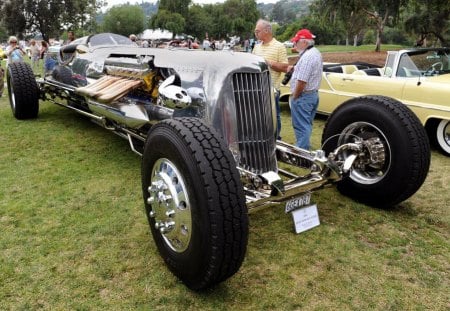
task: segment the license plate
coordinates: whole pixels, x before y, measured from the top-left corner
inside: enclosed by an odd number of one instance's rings
[[[286,202],[285,208],[285,212],[288,213],[299,208],[310,204],[311,198],[311,192],[308,192],[298,197],[292,199]]]

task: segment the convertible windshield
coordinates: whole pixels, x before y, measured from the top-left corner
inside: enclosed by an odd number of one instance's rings
[[[406,53],[401,56],[397,72],[397,76],[401,77],[424,76],[430,76],[439,75],[443,74],[450,73],[450,50],[442,49],[437,50],[433,50],[415,51]]]
[[[92,48],[94,46],[107,45],[135,45],[129,38],[117,34],[109,33],[100,33],[102,34],[97,34],[90,37],[89,40],[89,44]]]

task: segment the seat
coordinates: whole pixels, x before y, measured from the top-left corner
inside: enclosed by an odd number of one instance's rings
[[[359,69],[358,68],[356,65],[342,65],[342,72],[346,74],[351,74]]]
[[[365,70],[357,70],[352,73],[352,74],[357,75],[368,75]]]

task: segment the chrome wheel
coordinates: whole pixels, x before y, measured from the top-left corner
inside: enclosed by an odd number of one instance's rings
[[[16,104],[15,95],[14,91],[13,86],[10,86],[10,91],[9,89],[10,95],[10,104],[12,109],[15,110],[16,108]]]
[[[349,177],[358,183],[367,185],[374,184],[378,182],[384,178],[389,170],[391,163],[391,146],[390,146],[387,138],[381,130],[373,124],[365,122],[356,122],[346,126],[339,137],[338,145],[349,143],[362,139],[364,140],[364,149],[363,154],[359,155],[353,166]]]
[[[150,195],[148,198],[148,204],[151,205],[151,210],[148,215],[155,220],[155,229],[159,230],[166,244],[175,252],[182,252],[186,250],[190,242],[192,232],[192,222],[191,211],[188,194],[184,179],[174,164],[167,159],[163,158],[156,161],[152,169],[150,185],[148,189]]]

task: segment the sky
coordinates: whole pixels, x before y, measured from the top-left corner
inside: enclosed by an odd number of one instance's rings
[[[134,4],[144,2],[149,2],[156,3],[156,0],[143,0],[145,1],[139,0],[107,0],[108,4],[107,8],[111,7],[115,5],[126,4],[127,2],[133,5]],[[209,4],[221,2],[224,2],[224,0],[191,0],[194,2],[192,3],[201,4]],[[279,0],[257,0],[257,3],[274,3],[278,1]]]

